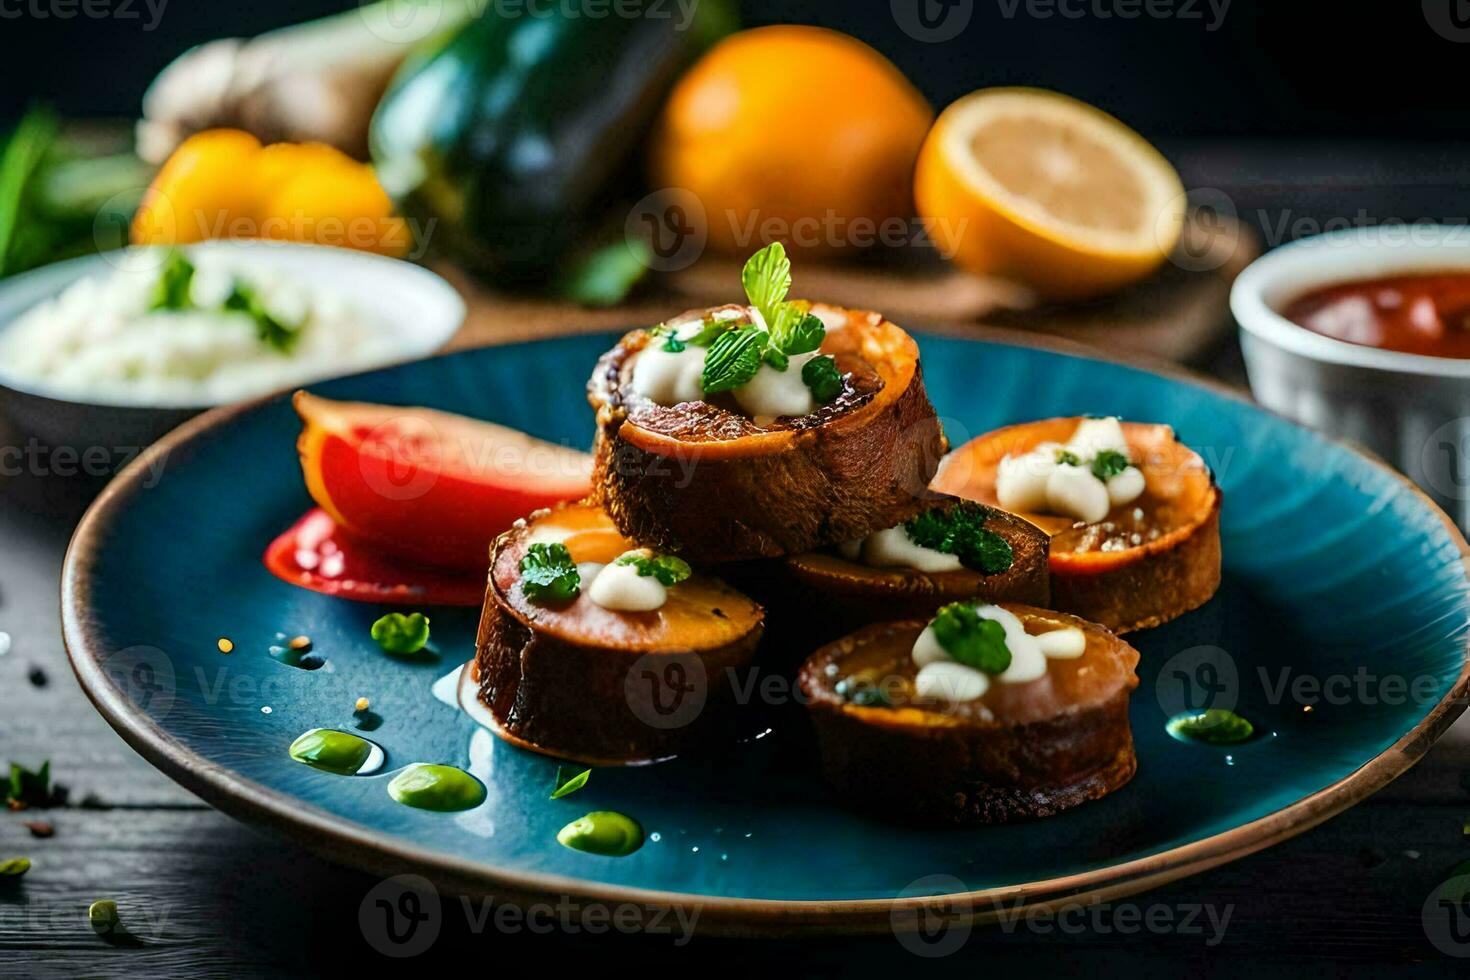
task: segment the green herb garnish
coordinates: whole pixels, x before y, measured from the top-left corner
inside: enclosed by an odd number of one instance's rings
[[[804,354],[817,350],[825,338],[825,327],[820,318],[808,312],[805,304],[789,303],[784,305],[775,322],[770,324],[772,344],[788,355]]]
[[[224,309],[244,313],[253,320],[259,341],[283,354],[289,354],[299,340],[301,324],[290,325],[271,314],[255,291],[245,284],[237,280],[234,284],[230,295],[223,304]]]
[[[563,767],[558,767],[556,778],[556,785],[550,796],[552,800],[560,799],[578,791],[586,785],[590,777],[591,769],[586,769],[563,780]]]
[[[935,508],[921,513],[904,524],[909,539],[921,547],[957,556],[964,566],[987,575],[1002,573],[1012,566],[1014,559],[1013,551],[1005,539],[984,527],[988,514],[988,510],[979,504],[963,503],[948,509]]]
[[[1080,466],[1082,461],[1078,455],[1070,450],[1058,448],[1055,453],[1055,462],[1060,465]]]
[[[754,327],[744,327],[722,333],[708,348],[703,367],[702,388],[706,395],[734,389],[748,383],[759,370],[769,337],[767,333]]]
[[[30,870],[32,863],[29,858],[19,857],[0,861],[0,879],[9,878],[17,878],[24,875]]]
[[[1232,711],[1221,708],[1211,708],[1201,712],[1191,712],[1175,716],[1167,722],[1166,729],[1171,736],[1181,740],[1202,742],[1215,745],[1236,744],[1250,739],[1254,733],[1254,727],[1250,721]]]
[[[623,301],[650,270],[654,257],[651,247],[639,238],[620,239],[588,252],[580,253],[562,261],[550,288],[554,294],[586,306],[601,307],[614,306]]]
[[[50,776],[50,765],[49,760],[42,763],[38,770],[31,771],[14,762],[10,764],[8,785],[6,795],[7,800],[17,805],[42,807],[48,805],[52,799]]]
[[[158,278],[150,294],[149,310],[183,311],[193,308],[190,290],[196,268],[179,249],[170,249],[165,255]]]
[[[828,356],[819,356],[808,361],[803,365],[802,380],[812,392],[813,398],[820,403],[829,403],[842,392],[842,377],[836,366],[835,358]]]
[[[541,604],[569,602],[580,594],[580,575],[565,545],[558,543],[537,543],[531,545],[519,564],[523,592],[533,601]]]
[[[836,684],[835,692],[847,702],[862,707],[887,707],[892,705],[885,692],[879,687],[859,678],[846,678]]]
[[[618,558],[616,564],[634,566],[640,577],[655,577],[664,587],[671,587],[689,578],[692,573],[690,566],[683,560],[673,555],[655,555],[651,556],[635,553],[628,553]]]
[[[1131,465],[1127,456],[1120,452],[1110,449],[1104,449],[1099,451],[1092,461],[1091,468],[1093,474],[1100,480],[1104,482],[1121,473]]]
[[[678,338],[674,332],[671,331],[666,334],[662,349],[667,352],[674,353],[678,353],[683,351],[687,348],[687,344]]]
[[[385,652],[396,655],[408,655],[417,653],[424,648],[430,638],[430,623],[427,617],[417,612],[406,615],[395,611],[380,618],[371,626],[371,636]]]
[[[941,608],[931,624],[940,646],[958,662],[992,675],[1002,673],[1010,666],[1012,655],[1005,642],[1004,628],[998,622],[980,617],[975,608],[967,603],[952,603]]]
[[[742,272],[742,284],[751,305],[760,312],[768,327],[774,330],[785,305],[785,298],[792,284],[791,264],[783,246],[780,242],[774,242],[752,255],[744,266]]]
[[[826,333],[821,319],[810,313],[809,304],[785,300],[791,285],[791,265],[783,246],[777,241],[753,255],[742,269],[742,282],[751,306],[759,312],[768,329],[751,326],[725,330],[709,340],[701,386],[707,395],[730,390],[750,382],[764,362],[777,371],[787,371],[790,357],[819,350]],[[841,392],[841,381],[831,358],[815,358],[803,367],[802,378],[819,402],[829,402]],[[826,362],[812,367],[818,361]]]

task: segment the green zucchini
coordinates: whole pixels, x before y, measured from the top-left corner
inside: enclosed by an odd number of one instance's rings
[[[651,124],[678,76],[704,49],[736,25],[730,0],[702,0],[693,6],[668,0],[621,0],[606,7],[606,16],[569,15],[564,5],[528,3],[519,16],[496,16],[494,4],[440,47],[409,59],[389,88],[374,117],[370,140],[379,178],[431,247],[498,281],[546,281],[636,172],[633,165]],[[642,11],[640,16],[619,15],[632,6]]]

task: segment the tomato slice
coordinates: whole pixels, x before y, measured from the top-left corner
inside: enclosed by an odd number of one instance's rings
[[[493,539],[518,519],[540,508],[589,495],[592,457],[577,450],[548,443],[506,427],[428,409],[330,401],[299,391],[293,402],[305,425],[297,444],[307,489],[317,504],[354,535],[372,542],[378,550],[432,567],[484,571]]]
[[[401,605],[478,607],[482,604],[486,585],[485,573],[439,569],[420,565],[383,552],[373,544],[344,529],[322,508],[313,508],[269,545],[264,555],[265,566],[274,574],[291,584],[328,595],[356,601]]]

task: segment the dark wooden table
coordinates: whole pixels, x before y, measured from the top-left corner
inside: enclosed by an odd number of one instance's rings
[[[905,970],[926,962],[894,936],[767,942],[592,932],[599,922],[548,932],[547,920],[509,921],[496,909],[442,895],[439,937],[416,959],[394,961],[374,950],[379,931],[360,925],[359,910],[378,880],[333,866],[221,815],[153,770],[130,750],[92,709],[69,670],[58,629],[58,574],[70,530],[100,482],[57,474],[44,455],[30,458],[16,475],[13,457],[0,456],[0,629],[11,635],[11,650],[0,659],[0,762],[51,763],[55,780],[69,788],[68,804],[51,810],[0,814],[0,858],[26,854],[35,865],[25,878],[0,885],[0,977],[237,977],[311,975],[377,967],[496,969],[514,961],[523,969],[555,970],[724,966],[752,976],[779,969],[813,976]],[[1411,773],[1359,806],[1282,845],[1152,892],[1030,923],[977,927],[939,964],[945,968],[1044,976],[1087,968],[1158,974],[1377,976],[1391,969],[1464,976],[1470,960],[1447,958],[1426,938],[1421,911],[1432,891],[1470,852],[1470,720],[1467,715]],[[114,898],[142,944],[130,948],[105,945],[89,928],[85,909],[97,898]],[[36,818],[55,824],[55,837],[35,840],[22,824]],[[1231,375],[1239,368],[1227,350],[1212,367]]]

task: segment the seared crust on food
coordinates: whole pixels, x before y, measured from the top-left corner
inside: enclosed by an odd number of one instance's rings
[[[877,647],[891,657],[893,673],[911,672],[909,649],[926,624],[924,620],[872,625],[818,650],[801,667],[799,682],[816,732],[824,776],[847,805],[887,818],[926,825],[964,826],[1045,817],[1112,792],[1129,781],[1137,769],[1128,717],[1128,699],[1136,684],[1137,651],[1104,629],[1063,614],[1008,604],[1025,621],[1041,616],[1054,625],[1076,625],[1089,635],[1089,657],[1111,658],[1109,662],[1093,661],[1089,669],[1111,671],[1114,681],[1093,692],[1096,696],[1038,715],[1009,719],[971,710],[945,710],[945,705],[865,706],[847,701],[834,686],[849,659]],[[1067,661],[1054,661],[1050,670],[1067,669]],[[1030,685],[1049,685],[1045,677]]]
[[[1053,565],[1052,592],[1054,606],[1108,626],[1121,634],[1159,626],[1205,604],[1215,593],[1220,585],[1222,557],[1219,530],[1221,496],[1217,489],[1210,509],[1203,519],[1185,529],[1165,547],[1141,548],[1135,560],[1105,566],[1091,573],[1086,568],[1070,567],[1059,572]]]
[[[480,699],[496,721],[497,733],[509,741],[543,753],[596,765],[638,764],[671,757],[729,736],[735,701],[732,673],[751,664],[763,629],[763,610],[756,604],[717,579],[697,574],[674,588],[665,609],[650,613],[613,613],[592,604],[584,595],[561,609],[542,609],[529,602],[519,588],[519,565],[535,523],[560,520],[597,509],[584,503],[537,513],[497,539],[478,636],[476,660]],[[587,533],[613,537],[592,547],[607,549],[605,561],[629,546],[598,511],[604,526]],[[711,622],[707,630],[698,626],[707,611]],[[578,546],[569,540],[575,558]]]
[[[846,325],[830,330],[822,350],[870,367],[875,376],[861,392],[849,387],[842,398],[809,417],[755,431],[749,422],[706,403],[689,403],[656,412],[658,426],[643,425],[635,396],[624,396],[625,366],[650,339],[646,331],[632,331],[600,360],[589,386],[589,399],[598,413],[593,491],[624,535],[695,561],[718,562],[773,557],[813,550],[893,526],[922,508],[921,497],[948,446],[925,390],[915,342],[904,331],[875,314],[845,311]]]
[[[1157,508],[1159,536],[1116,549],[1076,550],[1065,542],[1077,534],[1073,520],[1049,515],[1020,514],[1053,535],[1050,551],[1052,605],[1122,633],[1158,626],[1205,604],[1219,588],[1221,573],[1219,522],[1222,494],[1203,458],[1177,439],[1170,426],[1124,421],[1122,427],[1136,465],[1144,471],[1148,488],[1140,503]],[[1022,454],[1045,442],[1066,442],[1081,419],[1057,418],[1009,426],[977,437],[952,453],[933,482],[935,489],[995,506],[997,469],[1004,456]]]
[[[788,557],[775,573],[756,574],[754,569],[733,570],[731,578],[767,608],[767,649],[786,653],[777,660],[794,666],[813,649],[870,623],[930,617],[938,607],[954,601],[973,599],[989,602],[1013,602],[1042,607],[1051,605],[1046,534],[1031,524],[999,509],[990,508],[985,527],[1003,537],[1011,547],[1014,561],[1009,570],[988,576],[969,569],[944,572],[925,572],[910,568],[876,568],[850,561],[833,552],[813,552]],[[940,508],[954,505],[957,499],[940,497]]]

